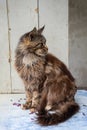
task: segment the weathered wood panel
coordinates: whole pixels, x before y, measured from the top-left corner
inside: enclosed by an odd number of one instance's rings
[[[11,88],[10,75],[10,71],[9,56],[9,48],[8,33],[8,24],[7,15],[6,0],[0,0],[0,93],[7,93],[11,92]]]
[[[68,19],[68,0],[25,0],[0,0],[0,18],[1,16],[0,23],[0,30],[1,34],[0,39],[0,63],[1,61],[0,67],[1,71],[0,80],[1,85],[0,88],[0,92],[11,92],[16,93],[23,92],[24,90],[24,86],[16,71],[15,70],[14,65],[15,49],[17,45],[19,39],[21,35],[31,30],[34,26],[38,27],[38,22],[40,27],[44,25],[46,25],[45,29],[44,34],[47,40],[48,48],[49,46],[49,51],[56,55],[58,57],[68,65]],[[36,13],[38,13],[37,4],[39,8],[39,15]],[[9,59],[10,57],[10,61]]]
[[[11,86],[10,73],[10,66],[8,62],[8,59],[7,59],[0,57],[0,93],[11,93]]]
[[[39,0],[39,20],[40,26],[46,25],[45,29],[44,34],[47,40],[47,44],[49,48],[49,51],[56,55],[58,57],[68,65],[68,0]]]
[[[35,26],[37,26],[38,22],[37,18],[37,14],[36,10],[37,6],[37,1],[35,0],[31,1],[33,0],[8,0],[9,16],[10,31],[10,35],[11,51],[11,60],[12,58],[11,66],[12,82],[12,91],[15,92],[19,92],[24,91],[24,87],[22,83],[21,84],[21,80],[16,72],[15,73],[14,65],[15,49],[19,39],[21,35],[29,31]]]

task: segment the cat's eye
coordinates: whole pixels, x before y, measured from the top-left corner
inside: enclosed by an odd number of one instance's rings
[[[40,43],[36,46],[39,48],[43,47],[45,45],[42,43]]]
[[[41,44],[38,44],[37,47],[40,48],[41,46]]]
[[[41,44],[42,48],[44,45],[42,42]]]

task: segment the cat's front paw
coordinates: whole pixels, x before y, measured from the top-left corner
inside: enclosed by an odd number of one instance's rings
[[[22,104],[21,105],[22,110],[26,110],[31,108],[31,104],[33,103],[30,102],[26,102],[28,103]]]
[[[35,113],[37,111],[36,108],[31,108],[30,111],[31,113]]]

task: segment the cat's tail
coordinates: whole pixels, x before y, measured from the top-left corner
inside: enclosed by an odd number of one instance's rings
[[[78,104],[73,101],[74,102],[68,102],[61,105],[60,105],[58,109],[54,111],[49,111],[40,109],[42,110],[40,111],[39,109],[37,116],[37,120],[38,124],[42,125],[43,126],[56,125],[65,121],[71,117],[77,112],[78,112],[79,108]]]

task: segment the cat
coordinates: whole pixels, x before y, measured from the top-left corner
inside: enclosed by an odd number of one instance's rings
[[[52,54],[48,53],[48,48],[46,45],[46,40],[42,33],[44,29],[44,25],[43,27],[37,30],[36,27],[31,31],[27,33],[24,34],[20,39],[15,52],[15,67],[16,69],[23,81],[25,86],[26,99],[26,103],[22,105],[22,109],[29,109],[33,112],[36,112],[37,116],[37,122],[41,125],[47,126],[50,125],[58,124],[68,119],[73,115],[79,110],[79,105],[75,102],[75,98],[74,97],[77,90],[77,87],[75,83],[75,80],[70,72],[64,63],[54,56]]]
[[[44,58],[48,51],[48,49],[45,43],[46,43],[46,39],[41,34],[42,30],[43,32],[44,27],[43,27],[37,31],[37,29],[35,28],[31,31],[30,32],[23,35],[20,39],[15,52],[16,52],[15,57],[15,65],[16,69],[23,81],[25,85],[26,101],[26,103],[22,105],[22,109],[30,109],[31,107],[31,111],[34,111],[34,108],[36,108],[39,102],[40,96],[40,94],[42,90],[43,84],[46,78],[45,71],[44,72],[46,61],[45,63],[45,58]]]

